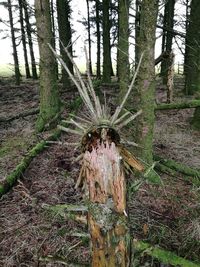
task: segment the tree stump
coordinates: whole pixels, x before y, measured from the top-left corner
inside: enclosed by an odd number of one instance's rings
[[[88,202],[88,223],[91,235],[92,253],[92,267],[108,267],[121,266],[125,267],[129,266],[130,256],[129,257],[130,243],[128,224],[128,220],[126,210],[126,183],[122,165],[122,160],[118,146],[119,142],[119,136],[115,130],[110,128],[103,127],[90,131],[83,139],[84,153],[83,162],[84,186]]]

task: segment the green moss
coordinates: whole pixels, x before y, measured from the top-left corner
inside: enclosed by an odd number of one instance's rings
[[[165,264],[169,264],[173,266],[190,267],[200,267],[200,263],[194,263],[178,256],[173,253],[169,251],[166,251],[162,249],[155,247],[154,247],[147,243],[140,241],[135,241],[137,242],[133,242],[134,249],[137,251],[139,251],[159,260],[160,262]]]

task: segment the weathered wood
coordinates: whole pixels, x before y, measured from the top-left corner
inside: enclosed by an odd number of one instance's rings
[[[96,135],[96,140],[93,140],[93,146],[89,147],[91,149],[85,151],[83,159],[83,165],[85,168],[85,187],[89,195],[88,218],[88,223],[90,231],[92,247],[92,267],[112,267],[121,266],[125,267],[129,266],[129,261],[130,239],[127,221],[126,206],[126,185],[124,173],[121,164],[121,159],[119,149],[109,135],[107,135],[109,129],[102,128],[98,135]]]
[[[181,103],[176,103],[162,104],[158,104],[155,108],[155,110],[159,110],[176,109],[182,109],[193,108],[200,107],[200,100],[193,100],[189,101]]]

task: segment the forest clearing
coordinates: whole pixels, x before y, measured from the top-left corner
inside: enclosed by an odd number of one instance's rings
[[[83,11],[76,0],[37,0],[29,2],[25,0],[8,0],[0,4],[0,9],[7,12],[8,18],[0,21],[5,28],[0,33],[11,32],[2,41],[9,36],[13,51],[14,76],[0,77],[0,266],[10,267],[27,266],[42,266],[141,267],[200,267],[200,109],[199,90],[200,22],[199,18],[200,4],[197,0],[145,0],[139,1],[117,0],[85,0]],[[77,34],[81,31],[74,25],[82,25],[87,34],[84,44]],[[80,72],[80,54],[84,58],[85,70]],[[176,57],[182,58],[183,63],[177,65]],[[25,75],[20,74],[23,67]]]

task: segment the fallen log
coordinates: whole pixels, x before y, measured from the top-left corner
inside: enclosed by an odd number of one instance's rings
[[[193,100],[189,101],[181,103],[176,103],[162,104],[158,104],[155,108],[155,110],[159,110],[176,109],[180,109],[195,108],[200,106],[200,100]]]
[[[200,263],[195,263],[178,256],[174,253],[165,250],[151,245],[147,243],[140,241],[133,240],[133,247],[135,251],[139,251],[140,252],[144,255],[148,255],[159,260],[160,263],[174,266],[189,267],[199,267],[200,265]]]
[[[0,122],[8,122],[12,121],[16,119],[23,118],[31,115],[35,115],[35,114],[39,113],[39,108],[34,108],[32,109],[31,109],[27,111],[22,112],[13,116],[7,117],[0,117]]]
[[[22,174],[26,169],[29,165],[33,158],[35,157],[41,152],[48,146],[49,146],[48,141],[54,141],[58,139],[61,134],[61,130],[57,129],[56,129],[54,133],[46,140],[43,140],[41,141],[33,147],[21,161],[16,167],[4,180],[0,182],[0,197],[9,191],[15,184]],[[78,99],[73,100],[74,106],[72,107],[76,107],[76,109],[74,109],[74,113],[76,111],[82,102],[81,102],[79,96]],[[72,115],[74,114],[70,114],[70,118]]]
[[[173,170],[171,172],[172,174],[174,169],[175,171],[184,175],[183,178],[185,178],[187,176],[193,178],[191,179],[187,178],[187,180],[192,182],[194,184],[198,186],[200,185],[200,170],[192,168],[189,167],[185,165],[174,161],[169,159],[164,159],[157,155],[154,155],[154,160],[159,162],[162,165],[160,166],[164,166],[168,168],[169,171],[169,169]],[[158,164],[157,166],[159,166]],[[166,168],[165,169],[166,171]]]

